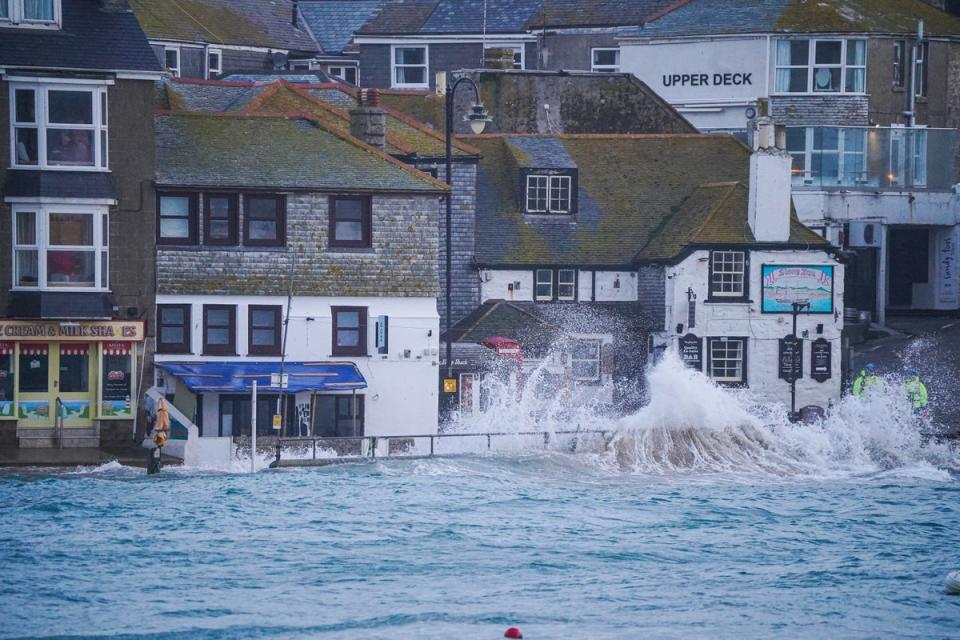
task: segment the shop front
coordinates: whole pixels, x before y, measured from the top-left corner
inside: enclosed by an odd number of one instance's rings
[[[64,427],[90,427],[98,420],[132,420],[136,413],[138,357],[137,345],[144,341],[144,321],[50,321],[0,320],[0,420],[16,421],[18,428],[49,428],[54,426],[59,411]]]

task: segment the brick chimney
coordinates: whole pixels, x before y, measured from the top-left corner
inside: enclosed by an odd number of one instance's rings
[[[758,117],[752,124],[752,142],[753,152],[750,159],[748,213],[748,221],[757,242],[785,242],[789,240],[791,205],[791,178],[792,158],[786,151],[786,134],[783,126],[776,126],[770,117]]]
[[[358,98],[358,106],[349,111],[350,121],[350,131],[351,135],[382,151],[385,145],[386,123],[385,112],[381,106],[380,95],[378,89],[361,89]]]

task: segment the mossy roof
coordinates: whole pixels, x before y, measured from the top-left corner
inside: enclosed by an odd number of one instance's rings
[[[640,261],[670,260],[682,254],[689,246],[703,246],[742,245],[756,242],[747,218],[749,193],[747,182],[738,181],[706,184],[699,186],[675,211],[668,214],[653,232],[648,242],[638,256]],[[827,247],[828,243],[820,236],[802,224],[792,211],[788,243]]]
[[[736,0],[689,0],[648,23],[634,34],[643,37],[664,37],[748,33],[882,33],[907,34],[915,32],[917,19],[924,19],[927,33],[943,36],[956,36],[960,31],[960,18],[940,10],[921,0]]]
[[[723,244],[753,242],[747,223],[746,184],[749,178],[749,150],[729,135],[666,134],[662,135],[629,135],[481,136],[467,139],[482,151],[477,190],[478,198],[476,254],[479,265],[567,265],[628,266],[640,260],[657,260],[675,257],[692,244]],[[566,155],[574,161],[578,173],[577,213],[573,216],[526,216],[522,211],[521,166],[517,159],[522,145],[529,147],[532,139],[562,145]],[[791,241],[810,243],[823,241],[797,222],[792,229]]]
[[[210,186],[240,188],[425,192],[440,192],[445,188],[438,181],[338,132],[325,129],[321,123],[301,116],[275,116],[170,112],[155,115],[157,184],[169,186]]]
[[[306,29],[292,25],[293,1],[288,0],[129,0],[129,4],[149,39],[239,45],[307,52],[314,52],[319,49]]]
[[[165,84],[167,90],[166,101],[159,101],[158,107],[192,111],[263,113],[309,113],[327,126],[349,134],[349,109],[356,104],[356,98],[346,89],[333,84],[321,87],[295,84],[279,80],[271,83],[258,83],[211,81],[167,80]],[[445,156],[445,145],[442,135],[396,110],[386,107],[386,153],[397,156],[415,155],[435,158]],[[455,139],[453,150],[456,156],[475,156],[477,151]]]

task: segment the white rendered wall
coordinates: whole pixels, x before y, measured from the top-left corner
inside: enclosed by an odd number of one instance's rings
[[[395,435],[436,433],[438,422],[438,386],[439,320],[435,298],[365,297],[293,297],[287,348],[287,361],[350,361],[355,363],[369,386],[361,392],[365,397],[365,435]],[[286,296],[201,296],[157,295],[157,304],[192,304],[191,326],[192,354],[156,354],[155,361],[280,361],[279,357],[247,356],[247,305],[281,305],[286,315]],[[202,356],[202,304],[237,304],[237,356]],[[332,357],[332,306],[364,306],[368,307],[367,330],[368,356]],[[214,434],[218,423],[218,405],[216,394],[205,394],[203,415],[206,434]],[[375,345],[375,323],[379,315],[389,316],[389,354],[378,354]]]
[[[841,390],[841,334],[843,326],[843,265],[838,263],[824,251],[750,251],[750,301],[746,303],[705,303],[708,297],[709,251],[696,251],[678,265],[667,268],[667,327],[671,331],[674,345],[679,337],[674,330],[678,322],[684,324],[683,334],[691,332],[700,337],[748,337],[747,372],[749,389],[763,399],[778,402],[789,408],[790,400],[790,385],[778,377],[778,340],[792,331],[792,314],[761,314],[761,269],[763,264],[791,265],[832,265],[834,269],[834,314],[802,314],[798,317],[797,335],[807,331],[803,346],[803,378],[797,381],[797,408],[812,404],[825,407],[839,399]],[[832,378],[822,383],[810,378],[810,342],[821,337],[831,341]],[[686,327],[688,306],[687,293],[689,287],[697,294],[696,325],[692,331]],[[707,367],[707,342],[703,342],[703,366]],[[823,324],[823,334],[816,334],[817,324]]]

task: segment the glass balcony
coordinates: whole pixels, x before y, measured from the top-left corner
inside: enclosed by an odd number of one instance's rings
[[[787,149],[793,157],[792,181],[795,188],[866,190],[950,190],[957,181],[955,157],[957,131],[952,129],[889,127],[787,127]]]

